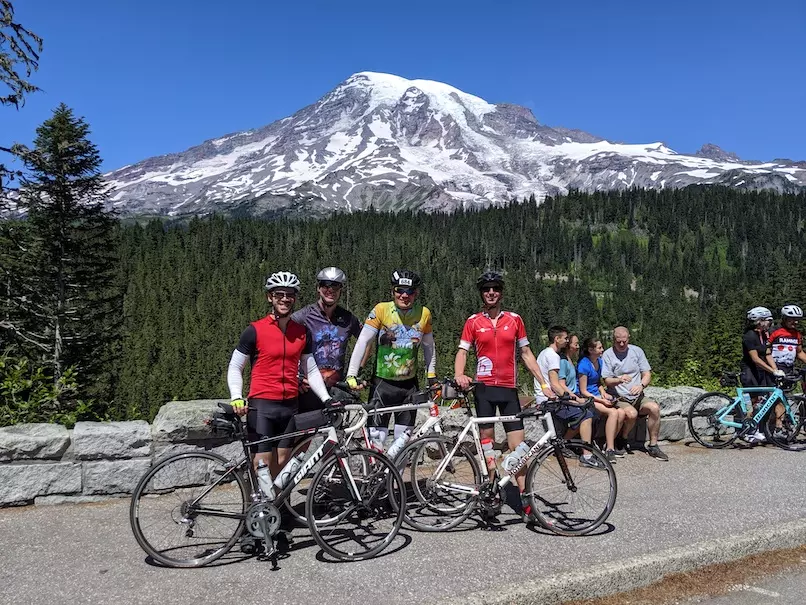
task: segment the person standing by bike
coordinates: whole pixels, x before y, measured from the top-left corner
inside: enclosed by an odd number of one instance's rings
[[[347,283],[347,275],[338,267],[326,267],[317,274],[318,301],[293,313],[290,319],[306,327],[312,338],[313,357],[327,387],[332,387],[343,378],[347,345],[351,337],[358,337],[361,330],[360,321],[349,311],[338,305],[343,289]],[[301,376],[298,414],[316,410],[322,408],[322,401],[318,395],[311,390],[308,379]],[[282,469],[291,454],[294,439],[280,441],[278,445],[278,463]],[[290,433],[297,430],[293,417],[285,431]]]
[[[767,307],[758,306],[749,310],[747,314],[747,323],[742,340],[741,383],[744,388],[757,387],[768,387],[772,389],[775,385],[775,376],[785,374],[776,367],[774,358],[769,349],[770,342],[769,329],[772,323],[772,314]],[[753,434],[748,436],[748,442],[761,442],[766,440],[762,431],[758,430]],[[752,405],[747,411],[747,418],[752,418],[753,414]],[[755,396],[754,403],[760,398]]]
[[[781,310],[781,318],[780,327],[771,333],[769,339],[770,352],[775,363],[775,367],[787,374],[793,374],[796,360],[806,364],[806,354],[802,346],[802,336],[798,329],[798,324],[803,315],[803,310],[797,305],[791,304],[784,306]]]
[[[227,377],[232,406],[239,415],[247,414],[247,427],[250,433],[258,437],[275,437],[284,433],[289,422],[298,409],[298,394],[299,390],[298,369],[302,367],[311,389],[323,403],[329,400],[329,394],[312,353],[313,339],[306,327],[290,318],[299,290],[299,281],[296,275],[286,271],[270,274],[264,287],[273,310],[264,318],[251,323],[243,332],[229,362]],[[277,476],[280,469],[277,458],[273,454],[277,442],[259,444],[253,460],[256,468],[261,461],[268,465],[273,476]],[[252,364],[248,403],[243,398],[243,369],[248,360]]]
[[[393,300],[377,304],[369,314],[360,333],[350,359],[346,381],[353,389],[359,388],[357,375],[369,343],[376,338],[377,342],[375,369],[370,389],[369,402],[377,401],[380,408],[402,405],[406,397],[418,391],[418,381],[417,354],[422,345],[429,387],[436,383],[436,362],[435,347],[430,309],[415,302],[420,294],[421,278],[411,270],[400,269],[393,271],[391,278]],[[381,450],[388,435],[389,413],[379,416],[371,416],[368,423],[371,443]],[[406,433],[410,434],[415,424],[416,416],[414,411],[395,412],[395,439]]]
[[[468,390],[472,381],[465,373],[468,352],[473,346],[477,358],[476,377],[476,413],[478,417],[516,414],[521,411],[517,388],[517,356],[519,351],[523,363],[543,388],[546,396],[554,396],[531,350],[522,318],[516,313],[502,310],[504,283],[503,275],[495,271],[486,271],[477,280],[477,286],[482,300],[483,310],[469,317],[465,322],[454,363],[455,381],[461,389]],[[509,448],[512,452],[523,442],[525,437],[523,420],[504,423]],[[523,471],[515,477],[520,491],[524,514],[528,516],[530,511],[523,494],[525,486],[525,477]],[[483,424],[479,426],[482,440],[494,440],[494,424]]]

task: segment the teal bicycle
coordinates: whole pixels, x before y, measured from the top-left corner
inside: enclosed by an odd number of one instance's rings
[[[761,429],[767,441],[783,449],[797,451],[806,450],[806,397],[802,395],[787,395],[787,391],[802,379],[802,375],[776,377],[776,387],[753,387],[743,388],[738,386],[738,374],[725,372],[720,382],[724,387],[736,387],[737,394],[734,399],[722,392],[709,392],[702,395],[693,402],[688,413],[688,427],[691,434],[698,443],[708,448],[723,448],[729,446],[737,439],[746,439]],[[764,394],[757,404],[757,411],[750,418],[747,414],[752,405],[751,396]]]

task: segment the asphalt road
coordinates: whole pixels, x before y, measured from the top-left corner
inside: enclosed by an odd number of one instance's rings
[[[666,464],[639,453],[618,461],[619,496],[608,527],[598,535],[566,539],[526,528],[513,514],[503,514],[504,531],[490,533],[470,524],[463,530],[444,534],[423,534],[403,529],[394,551],[374,560],[355,563],[324,563],[312,540],[299,529],[291,556],[281,561],[281,570],[271,572],[269,563],[233,556],[214,567],[192,570],[165,569],[149,565],[132,536],[128,521],[128,500],[89,505],[0,509],[0,604],[105,603],[238,604],[321,603],[336,605],[360,602],[412,605],[497,588],[567,570],[593,568],[598,564],[649,553],[806,517],[806,488],[804,484],[806,455],[767,447],[744,450],[712,451],[680,445],[665,447],[672,460]]]

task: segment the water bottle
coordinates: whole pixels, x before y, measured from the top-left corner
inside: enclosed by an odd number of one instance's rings
[[[382,435],[378,429],[374,427],[369,427],[369,446],[370,448],[380,452],[384,452],[384,440]]]
[[[487,438],[481,440],[482,450],[488,470],[495,468],[495,463],[496,455],[493,449],[494,444],[492,439]]]
[[[279,490],[281,490],[288,485],[294,475],[301,466],[307,453],[301,453],[290,459],[280,472],[278,476],[274,481],[274,486]]]
[[[439,409],[436,403],[434,403],[430,406],[429,411],[429,413],[431,417],[438,417],[439,415]]]
[[[275,494],[272,478],[267,464],[262,460],[258,461],[257,473],[256,471],[259,485],[264,494],[269,501],[274,500]]]
[[[528,452],[530,448],[526,442],[522,442],[503,460],[502,467],[508,472],[509,472],[518,466],[519,463]]]
[[[400,452],[408,441],[410,437],[412,432],[410,428],[406,428],[395,440],[392,444],[387,452],[387,456],[394,461],[395,456]]]
[[[752,408],[752,403],[751,398],[749,393],[743,391],[742,396],[742,397],[744,405],[747,410],[751,410]]]

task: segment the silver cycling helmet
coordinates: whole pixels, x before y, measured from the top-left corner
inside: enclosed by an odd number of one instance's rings
[[[317,283],[325,281],[335,282],[344,285],[347,283],[347,276],[341,269],[331,266],[323,269],[316,275]]]
[[[802,308],[796,305],[785,305],[781,310],[781,316],[788,318],[803,318],[803,312]]]
[[[268,277],[265,286],[265,290],[269,292],[281,287],[293,289],[294,291],[299,292],[300,288],[300,282],[295,274],[285,271],[281,271],[272,274]]]
[[[760,306],[758,306],[751,309],[747,312],[747,319],[751,321],[772,320],[772,314],[768,308]]]

